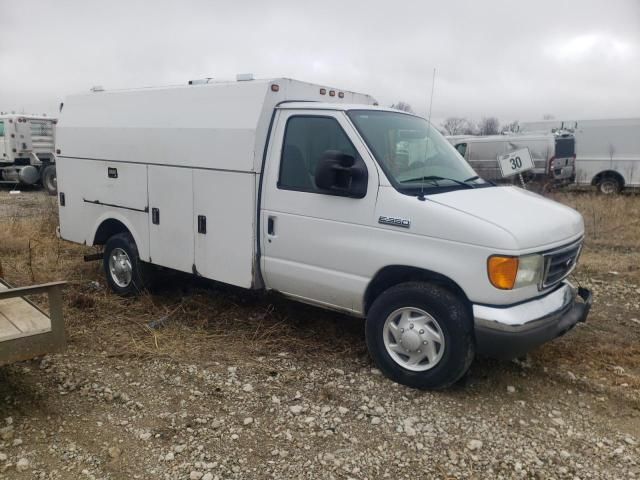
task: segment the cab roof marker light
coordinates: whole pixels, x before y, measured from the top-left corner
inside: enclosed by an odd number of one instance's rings
[[[325,88],[320,88],[319,92],[321,95],[325,95],[327,91]]]
[[[211,83],[213,82],[213,77],[206,77],[202,79],[189,80],[188,83],[188,85],[199,85]]]
[[[276,92],[280,91],[279,90],[279,85],[277,84],[271,84],[271,91]]]
[[[334,97],[336,94],[337,93],[333,90],[330,90],[329,92],[329,96]]]
[[[344,98],[345,94],[344,96],[344,92],[339,92],[338,95],[339,98]]]

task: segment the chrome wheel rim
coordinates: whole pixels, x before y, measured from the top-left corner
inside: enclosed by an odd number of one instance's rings
[[[435,367],[441,360],[445,350],[445,340],[443,331],[435,318],[425,311],[414,307],[404,307],[396,310],[389,315],[385,321],[383,329],[383,340],[387,352],[396,363],[407,370],[416,371],[426,371]]]
[[[601,185],[601,191],[606,194],[611,194],[615,192],[616,191],[616,187],[614,183],[615,182],[607,181],[603,181]]]
[[[112,250],[109,259],[109,270],[111,278],[118,287],[125,288],[129,286],[132,280],[132,274],[133,270],[131,261],[126,251],[120,248],[116,248]]]

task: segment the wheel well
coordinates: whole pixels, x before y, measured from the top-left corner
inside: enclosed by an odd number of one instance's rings
[[[619,172],[611,170],[607,170],[599,173],[593,177],[591,184],[594,186],[598,185],[603,178],[612,177],[619,181],[621,187],[623,187],[625,184],[624,178],[622,176]]]
[[[108,219],[103,221],[96,232],[95,237],[93,243],[95,245],[103,245],[107,242],[109,238],[116,234],[125,232],[129,232],[128,228],[121,222],[117,220],[113,219]]]
[[[378,271],[369,284],[365,293],[364,304],[364,311],[365,315],[377,297],[387,289],[401,283],[416,281],[426,282],[438,285],[447,289],[463,300],[470,308],[470,303],[466,295],[459,285],[449,278],[439,273],[414,267],[397,265],[395,266],[388,266]]]

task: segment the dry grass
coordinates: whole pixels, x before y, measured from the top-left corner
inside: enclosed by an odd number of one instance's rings
[[[580,211],[584,217],[586,234],[585,239],[585,247],[581,261],[581,270],[593,275],[601,275],[611,271],[615,271],[637,279],[640,274],[640,195],[603,196],[590,193],[560,193],[553,195],[554,199]]]
[[[154,291],[136,298],[121,298],[109,292],[105,285],[100,262],[85,263],[81,257],[95,249],[69,243],[56,238],[57,213],[55,203],[47,197],[30,210],[30,216],[0,215],[0,276],[17,285],[65,279],[70,283],[64,294],[64,307],[71,347],[88,354],[122,357],[158,357],[202,363],[231,363],[240,358],[244,361],[256,359],[256,366],[276,369],[257,360],[281,352],[299,359],[308,357],[326,363],[338,358],[353,363],[368,364],[362,321],[258,293],[251,293],[194,279],[189,275],[172,274]],[[603,307],[611,300],[599,293],[589,323],[567,337],[542,348],[533,355],[545,365],[562,365],[565,369],[599,378],[613,385],[623,382],[637,390],[640,386],[640,326],[630,323],[629,317],[640,317],[640,312],[633,313],[628,306]],[[555,193],[556,199],[581,211],[586,223],[586,244],[578,274],[582,281],[597,278],[606,285],[616,288],[640,283],[640,195],[610,198],[586,194]],[[632,377],[610,375],[615,366],[623,366]],[[150,328],[150,322],[161,323],[161,328]]]
[[[64,314],[71,346],[109,356],[161,356],[180,360],[231,361],[238,356],[256,358],[275,352],[300,356],[321,356],[325,359],[348,352],[365,359],[362,322],[260,293],[247,292],[178,274],[168,274],[154,291],[135,298],[120,298],[106,288],[100,262],[83,262],[83,255],[94,252],[94,248],[69,243],[56,237],[57,213],[55,203],[47,199],[36,208],[37,214],[25,217],[9,216],[0,219],[0,275],[13,285],[25,285],[65,279],[69,284],[64,293]],[[151,328],[151,322],[156,322],[160,328]],[[38,302],[46,302],[45,298],[33,298]]]

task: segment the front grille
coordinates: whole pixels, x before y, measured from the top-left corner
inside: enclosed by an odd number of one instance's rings
[[[575,267],[582,247],[582,239],[577,242],[554,250],[544,254],[545,264],[545,271],[542,283],[542,288],[547,288],[557,284],[569,275]]]

